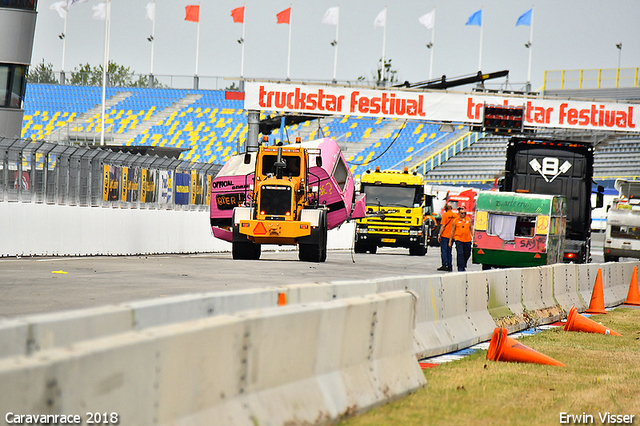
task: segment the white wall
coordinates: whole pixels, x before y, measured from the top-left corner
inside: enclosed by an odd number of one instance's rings
[[[0,228],[0,256],[103,255],[124,255],[231,251],[231,244],[213,237],[210,228],[208,211],[182,211],[85,207],[26,203],[0,202],[0,216],[3,222]],[[328,248],[351,248],[354,224],[344,224],[341,228],[330,231]]]

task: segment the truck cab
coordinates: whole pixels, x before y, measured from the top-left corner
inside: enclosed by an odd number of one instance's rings
[[[415,172],[410,173],[406,167],[403,171],[387,170],[382,172],[378,166],[374,172],[368,171],[363,175],[360,184],[360,192],[366,195],[367,217],[357,220],[354,247],[355,253],[376,253],[378,247],[404,247],[409,249],[410,255],[424,256],[427,251],[429,228],[426,221],[432,212],[432,196],[424,194],[425,182],[424,176]]]

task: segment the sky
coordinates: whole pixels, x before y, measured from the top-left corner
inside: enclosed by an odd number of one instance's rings
[[[198,73],[202,81],[211,77],[239,78],[240,73],[242,24],[234,23],[230,15],[232,9],[245,5],[245,78],[285,80],[287,73],[289,25],[276,23],[276,13],[292,6],[290,75],[291,81],[328,80],[333,79],[335,26],[322,24],[321,20],[328,8],[340,5],[337,70],[337,81],[354,81],[361,76],[372,79],[382,54],[384,28],[374,28],[375,17],[387,6],[385,57],[391,60],[399,81],[417,82],[429,79],[430,51],[426,46],[434,36],[433,77],[453,77],[474,74],[478,71],[481,27],[465,25],[471,15],[482,8],[482,72],[509,70],[509,89],[520,90],[527,81],[529,51],[525,46],[530,37],[530,26],[516,26],[517,18],[534,6],[531,0],[335,0],[200,0],[200,35]],[[532,60],[531,84],[534,90],[542,86],[545,70],[564,70],[614,68],[640,67],[640,0],[537,0],[533,16]],[[185,6],[199,3],[195,0],[156,0],[156,20],[153,70],[155,75],[178,75],[191,77],[195,74],[197,23],[185,21]],[[152,33],[152,21],[145,18],[148,0],[112,0],[112,22],[110,59],[138,74],[148,74],[151,66],[151,43],[146,40]],[[65,62],[65,72],[86,63],[95,66],[103,62],[104,22],[92,19],[92,6],[99,4],[99,0],[73,5],[68,14]],[[39,0],[32,64],[51,63],[55,72],[61,69],[63,20],[49,6],[57,0]],[[427,29],[419,23],[418,18],[435,8],[435,30]],[[231,85],[226,79],[216,84]],[[622,51],[615,46],[622,42]]]

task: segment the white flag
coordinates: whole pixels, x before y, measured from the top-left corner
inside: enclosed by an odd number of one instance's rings
[[[60,1],[52,4],[49,8],[51,10],[55,10],[59,15],[62,19],[66,18],[67,13],[66,4],[67,4],[66,0],[64,1]]]
[[[386,23],[387,13],[386,14],[387,9],[385,8],[378,14],[374,21],[374,28],[381,27],[385,27]]]
[[[106,18],[106,3],[101,3],[92,7],[93,11],[93,19],[101,20],[105,20]]]
[[[326,12],[323,18],[322,19],[321,23],[329,25],[338,25],[339,15],[339,7],[330,7]]]
[[[66,8],[67,12],[70,8],[70,7],[75,5],[78,4],[87,2],[89,0],[66,0]]]
[[[146,18],[152,21],[156,20],[155,19],[155,2],[151,3],[148,3],[146,7]]]
[[[421,24],[428,29],[430,29],[434,28],[435,16],[435,8],[433,11],[422,16],[418,19],[420,23]]]

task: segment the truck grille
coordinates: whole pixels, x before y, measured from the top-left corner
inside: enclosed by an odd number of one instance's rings
[[[274,215],[283,216],[291,212],[292,194],[291,187],[285,186],[262,186],[260,194],[260,212],[266,215]]]

